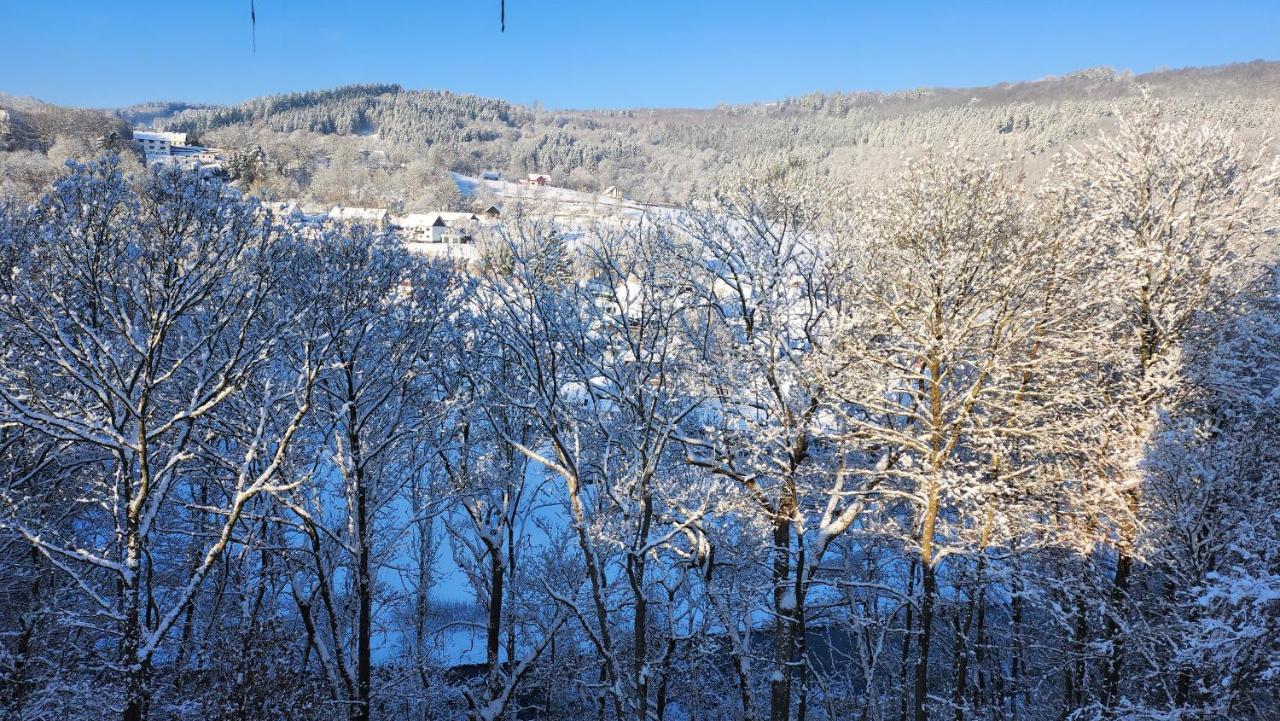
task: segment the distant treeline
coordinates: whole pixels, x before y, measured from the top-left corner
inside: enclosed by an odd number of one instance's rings
[[[1043,80],[978,88],[920,89],[898,92],[814,93],[773,102],[700,109],[555,110],[446,91],[408,90],[394,84],[351,85],[330,90],[272,95],[229,106],[193,106],[181,103],[155,103],[104,113],[44,107],[37,113],[19,109],[5,148],[45,152],[63,135],[99,137],[105,125],[120,126],[120,119],[192,133],[205,143],[226,148],[238,157],[231,167],[242,184],[270,197],[424,210],[456,205],[457,195],[444,178],[445,170],[473,174],[495,169],[513,175],[535,172],[550,174],[555,184],[593,193],[614,185],[641,201],[681,203],[708,195],[746,172],[795,161],[837,181],[867,182],[924,145],[955,146],[979,155],[1017,154],[1030,175],[1039,174],[1053,153],[1112,127],[1115,113],[1136,111],[1147,94],[1162,99],[1168,115],[1224,124],[1253,139],[1280,125],[1280,63],[1259,62],[1219,67],[1164,71],[1136,76],[1101,67]],[[35,115],[60,121],[34,123]]]

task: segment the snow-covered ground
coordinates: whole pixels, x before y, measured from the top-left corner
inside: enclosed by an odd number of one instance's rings
[[[464,196],[470,197],[483,187],[505,203],[550,204],[615,211],[643,212],[648,206],[623,198],[617,198],[603,194],[586,192],[548,185],[539,185],[515,182],[508,180],[486,180],[455,173],[450,173]]]
[[[680,211],[672,206],[650,204],[600,193],[592,193],[548,185],[542,186],[505,180],[487,180],[455,173],[450,174],[465,197],[472,197],[481,190],[487,190],[502,207],[503,216],[508,217],[518,209],[525,213],[549,218],[566,229],[586,229],[597,223],[624,223],[648,216],[667,216]]]

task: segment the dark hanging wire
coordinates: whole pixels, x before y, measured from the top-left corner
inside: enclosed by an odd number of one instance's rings
[[[251,35],[253,51],[256,53],[256,13],[255,0],[250,0]],[[505,32],[505,0],[500,0],[500,32]]]

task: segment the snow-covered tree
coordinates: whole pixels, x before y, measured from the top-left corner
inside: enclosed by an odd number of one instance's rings
[[[232,543],[245,510],[258,494],[286,492],[292,485],[279,471],[310,407],[317,368],[314,343],[298,338],[301,354],[287,361],[275,353],[295,332],[293,309],[279,302],[288,239],[258,214],[252,201],[227,201],[221,183],[207,175],[169,170],[148,174],[137,192],[125,181],[112,159],[71,168],[15,238],[2,312],[6,349],[0,393],[3,424],[57,444],[60,466],[76,457],[75,471],[54,476],[67,485],[61,509],[40,508],[54,497],[40,491],[39,476],[7,487],[0,525],[20,535],[82,594],[83,605],[65,609],[102,645],[101,671],[121,678],[121,693],[106,698],[129,721],[146,718],[151,695],[153,662],[175,624]],[[218,521],[206,533],[190,535],[177,520],[200,485]],[[184,561],[183,548],[195,548],[193,561]]]
[[[1276,178],[1261,150],[1247,151],[1222,125],[1163,120],[1160,105],[1121,119],[1116,133],[1071,155],[1062,173],[1078,207],[1066,220],[1081,237],[1080,251],[1094,259],[1098,290],[1089,301],[1093,400],[1078,412],[1095,420],[1090,445],[1089,492],[1097,495],[1106,518],[1099,518],[1115,558],[1100,644],[1106,648],[1099,701],[1105,714],[1111,714],[1120,703],[1130,641],[1138,621],[1131,592],[1136,563],[1142,562],[1141,542],[1147,514],[1145,457],[1163,414],[1172,413],[1190,388],[1177,373],[1190,341],[1205,318],[1229,305],[1257,277],[1270,240],[1266,234]]]

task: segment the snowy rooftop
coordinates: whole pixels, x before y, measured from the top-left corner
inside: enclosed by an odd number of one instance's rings
[[[454,212],[440,211],[427,213],[412,213],[395,217],[393,221],[395,225],[406,228],[414,228],[431,227],[439,221],[447,225],[454,225],[478,220],[476,213],[464,212]]]
[[[138,141],[147,140],[166,141],[175,144],[185,144],[187,141],[187,134],[178,132],[146,131],[133,131],[133,138]]]

